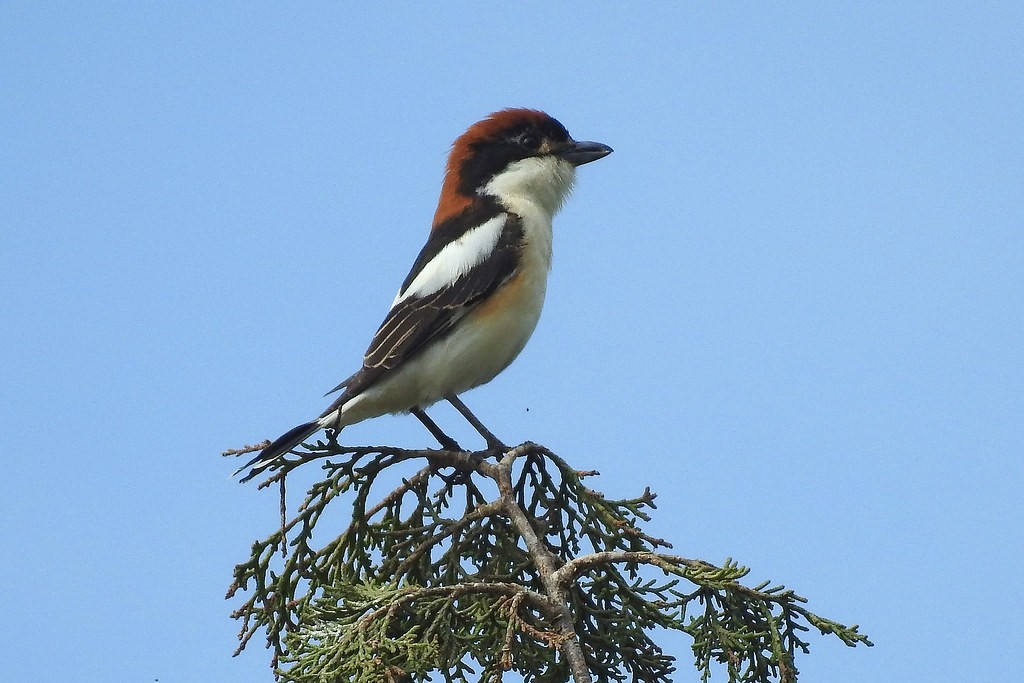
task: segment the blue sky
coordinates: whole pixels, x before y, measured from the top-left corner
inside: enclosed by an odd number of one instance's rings
[[[1024,457],[1024,9],[1016,3],[887,3],[638,7],[533,3],[385,9],[231,3],[6,3],[0,9],[0,350],[5,360],[0,387],[3,464],[0,493],[6,679],[22,681],[271,681],[260,646],[232,660],[237,627],[223,598],[233,566],[276,521],[276,498],[230,481],[221,450],[271,437],[321,411],[324,392],[353,370],[426,235],[448,145],[469,123],[502,106],[547,109],[576,136],[614,146],[613,156],[581,169],[576,194],[556,221],[555,260],[544,317],[526,352],[501,378],[465,397],[478,415],[506,441],[539,440],[580,467],[604,473],[596,486],[609,495],[631,496],[649,485],[661,495],[651,533],[671,538],[680,554],[718,562],[729,555],[752,568],[751,582],[769,579],[795,587],[818,613],[863,626],[877,647],[852,650],[820,638],[798,663],[806,681],[1010,680],[1020,672],[1012,653],[1021,641]],[[431,444],[415,419],[389,416],[347,429],[350,443]],[[455,414],[439,406],[434,417],[470,442]],[[667,640],[688,672],[687,641]]]

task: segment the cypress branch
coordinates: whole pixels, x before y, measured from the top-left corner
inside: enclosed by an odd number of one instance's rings
[[[598,473],[578,470],[544,447],[527,442],[490,461],[486,453],[341,446],[333,433],[327,439],[276,464],[261,487],[280,482],[298,465],[319,460],[324,475],[280,528],[253,545],[249,559],[237,565],[228,597],[246,596],[232,616],[241,622],[237,655],[261,631],[273,652],[272,665],[280,679],[301,683],[401,681],[407,683],[441,679],[455,683],[497,683],[505,671],[516,671],[527,683],[631,681],[670,683],[677,662],[650,637],[660,627],[691,635],[693,661],[704,682],[721,666],[733,683],[796,682],[795,654],[810,651],[803,635],[813,628],[850,646],[872,644],[857,628],[809,612],[804,597],[767,581],[750,588],[740,583],[750,571],[729,558],[721,566],[664,552],[672,544],[643,532],[656,496],[648,489],[633,499],[611,500],[583,483]],[[338,535],[317,526],[328,507],[341,499],[352,506],[348,524]],[[410,462],[420,468],[404,478],[396,472]],[[370,494],[383,486],[391,490],[374,503]]]

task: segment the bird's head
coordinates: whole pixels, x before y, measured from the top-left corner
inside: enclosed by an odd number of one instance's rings
[[[543,112],[529,109],[504,109],[474,124],[454,142],[448,161],[440,200],[434,225],[465,210],[482,197],[489,196],[507,205],[517,202],[532,202],[551,217],[558,210],[571,190],[577,166],[602,158],[613,151],[610,147],[600,143],[575,141],[560,122]]]

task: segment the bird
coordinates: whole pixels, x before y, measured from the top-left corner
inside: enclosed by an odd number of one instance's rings
[[[341,392],[319,417],[286,431],[233,474],[251,468],[243,483],[280,461],[286,454],[321,429],[334,430],[389,413],[411,413],[421,421],[445,449],[459,449],[457,445],[423,411],[440,400],[448,400],[483,437],[491,450],[505,447],[467,408],[458,395],[492,380],[520,354],[537,325],[543,304],[552,257],[552,221],[573,189],[576,167],[601,159],[614,151],[607,144],[574,140],[559,121],[540,110],[510,107],[496,112],[473,124],[453,142],[445,168],[440,196],[427,239],[367,349],[360,368],[325,395]]]

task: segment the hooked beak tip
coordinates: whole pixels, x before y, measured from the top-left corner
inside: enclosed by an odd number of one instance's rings
[[[559,156],[575,166],[579,166],[602,158],[608,155],[613,151],[611,147],[602,143],[586,141],[580,142],[573,142],[570,147],[560,153]]]

